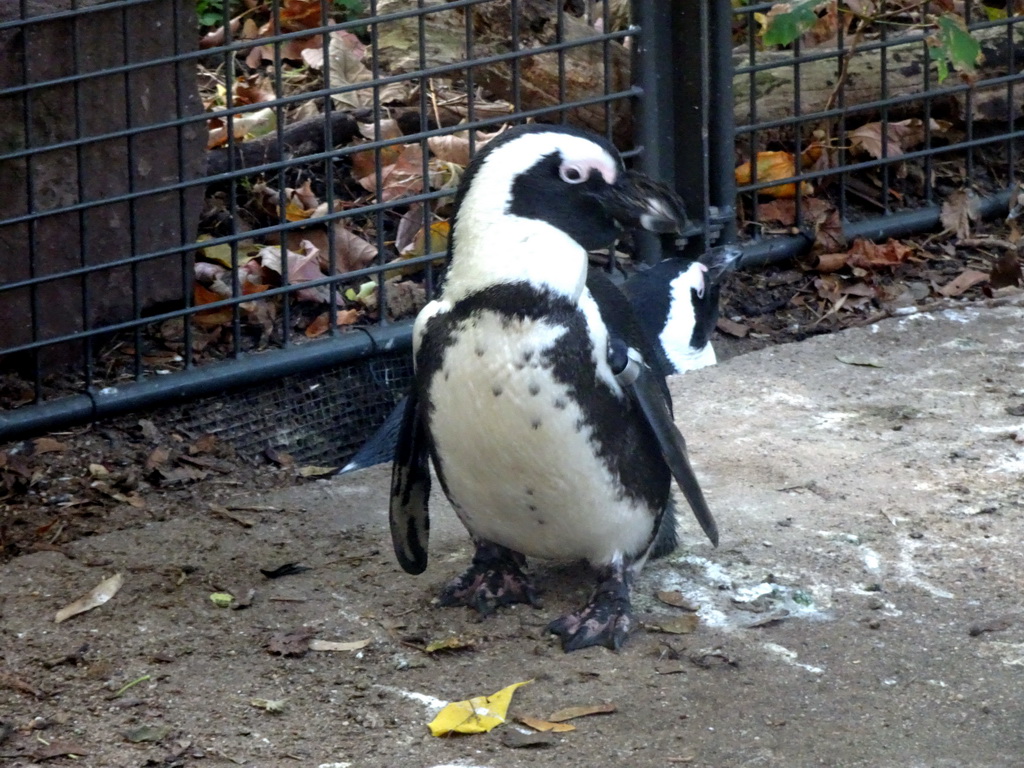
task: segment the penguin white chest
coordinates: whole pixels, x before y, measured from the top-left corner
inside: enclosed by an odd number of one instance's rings
[[[471,533],[531,556],[558,559],[586,559],[596,564],[610,563],[617,555],[642,552],[653,534],[654,511],[624,493],[622,484],[603,460],[584,411],[565,382],[555,378],[551,352],[568,332],[568,328],[541,320],[515,319],[485,310],[459,325],[444,353],[443,363],[429,385],[429,427],[451,502]],[[574,373],[580,376],[597,376],[592,366]]]

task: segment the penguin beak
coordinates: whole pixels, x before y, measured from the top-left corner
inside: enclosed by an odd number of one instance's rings
[[[682,200],[668,187],[640,173],[630,171],[621,175],[602,201],[609,215],[627,230],[638,227],[660,234],[679,234],[688,224]]]

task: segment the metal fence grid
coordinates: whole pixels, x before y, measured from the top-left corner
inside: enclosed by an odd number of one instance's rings
[[[8,255],[0,270],[0,422],[0,439],[330,367],[407,347],[407,321],[432,294],[445,245],[444,215],[465,160],[487,133],[523,119],[578,124],[609,136],[633,162],[668,170],[687,165],[673,148],[674,126],[693,134],[689,155],[706,159],[686,189],[699,236],[731,217],[730,195],[718,201],[707,182],[708,96],[696,110],[678,112],[674,66],[690,71],[691,87],[707,91],[712,17],[730,5],[642,2],[596,2],[521,0],[290,0],[181,3],[176,0],[21,0],[0,11],[0,109],[5,116],[0,150],[0,241]],[[703,42],[673,59],[667,52],[681,23]],[[193,11],[206,10],[201,29]]]
[[[799,38],[786,50],[768,50],[761,44],[759,15],[771,12],[773,3],[750,4],[736,9],[732,30],[736,41],[734,95],[738,163],[772,151],[796,159],[790,173],[758,179],[758,163],[753,163],[749,180],[740,179],[739,231],[748,242],[746,263],[798,254],[809,247],[821,208],[813,199],[825,200],[838,212],[846,237],[878,239],[938,228],[942,199],[968,182],[979,195],[979,213],[1005,209],[1018,162],[1024,73],[1021,69],[1024,16],[989,20],[981,3],[961,3],[968,28],[981,46],[986,65],[969,81],[953,72],[941,82],[928,43],[936,33],[934,25],[914,23],[949,9],[941,3],[907,4],[907,14],[858,27],[858,19],[845,7],[825,6],[825,13],[839,13],[839,24],[823,42]],[[773,191],[786,184],[795,184],[795,226],[804,230],[801,236],[777,238],[762,206],[777,199]]]

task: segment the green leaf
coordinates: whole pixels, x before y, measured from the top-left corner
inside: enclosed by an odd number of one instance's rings
[[[930,56],[937,64],[940,84],[949,75],[948,65],[961,72],[973,73],[983,58],[981,46],[968,29],[963,19],[956,15],[948,13],[936,18],[939,29],[937,38],[930,39]]]
[[[769,14],[762,34],[764,44],[770,46],[776,45],[783,46],[788,45],[797,39],[817,22],[816,10],[830,0],[797,0],[797,2],[781,3],[774,6]]]
[[[950,59],[955,68],[962,71],[974,71],[983,59],[980,43],[974,38],[960,17],[950,14],[946,14],[938,19],[941,39],[948,45]]]

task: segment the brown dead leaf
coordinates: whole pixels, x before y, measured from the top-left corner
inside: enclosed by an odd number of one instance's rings
[[[361,135],[365,138],[372,141],[381,141],[399,138],[403,135],[398,123],[396,119],[389,118],[381,120],[376,123],[358,123],[358,127]]]
[[[879,122],[871,122],[846,133],[853,149],[859,149],[876,158],[882,158],[884,153],[886,157],[893,158],[898,157],[924,142],[926,135],[923,119],[912,118],[901,121],[887,123],[887,138],[883,138],[883,124]],[[945,136],[952,124],[948,122],[931,119],[930,124],[931,136]]]
[[[303,626],[295,631],[275,633],[270,639],[267,645],[268,652],[273,654],[291,657],[302,656],[309,650],[310,642],[316,633],[312,628]]]
[[[759,222],[787,227],[796,226],[796,203],[794,199],[774,199],[764,203],[760,203],[757,207],[757,218]]]
[[[316,317],[306,328],[304,333],[307,338],[317,338],[327,333],[330,327],[330,317],[329,313],[325,312]],[[335,322],[338,327],[353,324],[361,317],[361,312],[356,309],[348,309],[335,312]]]
[[[280,27],[282,32],[295,32],[322,26],[321,4],[320,0],[282,0],[280,8]],[[269,22],[270,27],[266,34],[273,34],[273,23]]]
[[[333,476],[339,472],[340,468],[336,467],[310,465],[298,468],[298,474],[304,478],[320,478]]]
[[[815,268],[818,272],[825,273],[835,272],[845,267],[847,263],[848,254],[844,252],[842,253],[826,253],[820,254],[816,257]]]
[[[960,240],[970,237],[971,223],[981,220],[981,198],[971,189],[965,189],[953,193],[943,202],[940,213],[940,219],[943,226],[946,230],[954,233]]]
[[[264,450],[264,454],[267,459],[273,463],[283,468],[289,468],[295,465],[295,459],[289,454],[269,446]]]
[[[61,452],[67,449],[67,445],[55,439],[48,437],[40,437],[31,442],[32,449],[30,455],[37,455],[54,452]]]
[[[181,485],[197,482],[206,478],[210,475],[210,472],[192,467],[177,467],[172,469],[158,468],[156,470],[156,476],[161,486],[166,487]]]
[[[558,723],[576,718],[600,714],[609,714],[617,711],[616,706],[612,703],[601,703],[603,704],[568,707],[560,709],[552,713],[547,719],[549,722]]]
[[[663,603],[689,611],[695,612],[699,609],[699,605],[685,596],[681,591],[658,591],[655,596]]]
[[[576,730],[575,726],[568,723],[557,723],[529,716],[518,716],[517,721],[539,732],[568,732]]]
[[[689,634],[695,631],[699,624],[699,617],[694,613],[675,616],[657,616],[645,621],[645,625],[648,630],[661,632],[671,634]]]
[[[992,270],[989,278],[993,289],[1011,286],[1020,287],[1024,284],[1024,274],[1020,260],[1017,254],[1007,250],[997,261]]]
[[[147,458],[144,465],[147,471],[151,471],[167,463],[170,458],[170,454],[169,450],[163,447],[156,447]]]
[[[36,748],[32,753],[33,759],[40,762],[63,756],[71,757],[89,754],[89,749],[83,745],[65,741],[52,741],[43,746]]]
[[[728,318],[721,317],[717,320],[716,327],[719,331],[738,338],[745,338],[750,331],[749,327],[738,322],[736,322]]]
[[[914,252],[913,248],[891,238],[886,243],[878,244],[863,238],[857,238],[853,243],[848,253],[847,262],[850,266],[871,270],[879,268],[897,266],[910,258]]]
[[[440,160],[464,167],[468,165],[471,159],[469,134],[467,130],[459,133],[432,137],[428,139],[428,145],[432,153]],[[477,152],[490,141],[501,134],[505,130],[504,126],[501,130],[488,134],[477,132],[475,137],[474,148]]]
[[[938,293],[948,298],[959,296],[974,286],[989,279],[989,274],[971,269],[966,269],[958,276],[938,289]]]
[[[206,433],[197,438],[193,444],[189,447],[188,451],[190,455],[194,455],[212,452],[217,446],[219,442],[217,436],[211,433]]]
[[[30,695],[36,698],[43,698],[45,694],[43,691],[33,686],[11,672],[6,670],[0,669],[0,687],[4,687],[19,691]]]

